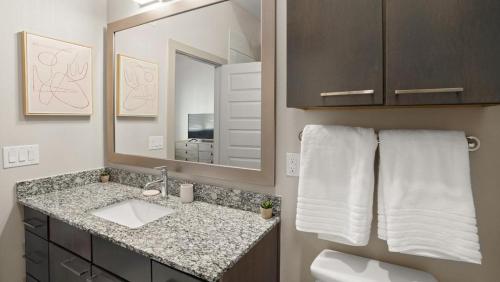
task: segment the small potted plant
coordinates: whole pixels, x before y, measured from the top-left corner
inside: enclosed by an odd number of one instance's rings
[[[265,219],[269,219],[272,217],[272,213],[273,203],[270,199],[263,201],[260,206],[260,209],[261,217]]]
[[[107,183],[109,181],[110,175],[109,171],[106,169],[102,171],[100,175],[100,181],[103,183]]]

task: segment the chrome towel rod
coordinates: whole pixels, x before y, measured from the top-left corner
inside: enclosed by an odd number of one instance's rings
[[[479,150],[481,145],[480,139],[474,136],[468,136],[466,137],[468,144],[468,149],[471,153],[472,152]],[[300,141],[302,141],[302,136],[303,130],[301,130],[298,135],[299,142]],[[380,143],[380,141],[377,142]]]

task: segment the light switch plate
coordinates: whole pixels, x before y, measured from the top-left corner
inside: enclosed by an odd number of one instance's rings
[[[300,166],[300,154],[298,153],[287,153],[286,156],[286,174],[289,176],[299,176]]]
[[[149,136],[149,150],[159,150],[163,149],[163,136]]]
[[[39,145],[23,145],[21,146],[9,146],[3,147],[3,167],[8,168],[31,165],[39,164]]]

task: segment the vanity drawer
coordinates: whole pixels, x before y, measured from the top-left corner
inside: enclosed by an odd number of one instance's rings
[[[176,270],[155,261],[152,261],[152,272],[153,270],[152,279],[153,282],[166,282],[164,281],[173,282],[199,282],[204,281],[182,272]]]
[[[37,236],[30,232],[25,232],[25,255],[24,255],[26,263],[26,272],[38,281],[43,282],[49,282],[49,242]],[[28,277],[26,281],[29,281]]]
[[[151,277],[151,260],[146,257],[115,244],[99,237],[93,236],[93,242],[92,246],[93,252],[93,263],[98,266],[119,276],[131,282],[139,282],[150,281]]]
[[[94,265],[92,265],[92,275],[88,280],[87,278],[87,282],[126,282],[126,281],[113,275]]]
[[[52,243],[49,244],[50,254],[50,282],[87,282],[87,280],[90,276],[91,272],[91,263],[81,258],[76,255],[61,248]]]
[[[213,160],[213,154],[212,152],[200,151],[199,154],[199,161],[202,162],[211,162],[209,161]]]
[[[175,146],[176,146],[176,151],[177,149],[182,150],[196,150],[198,149],[198,145],[197,143],[187,142],[177,142]]]
[[[198,160],[198,156],[197,151],[182,150],[178,150],[178,148],[175,153],[176,159],[181,160],[193,161],[197,161]]]
[[[199,151],[207,151],[212,152],[213,150],[213,143],[200,143],[198,144],[199,146]]]
[[[86,232],[54,218],[50,218],[50,241],[51,241],[61,246],[90,261],[91,259],[91,235]]]
[[[44,214],[28,207],[24,206],[24,218],[23,222],[26,230],[31,232],[43,238],[48,239],[48,217]]]

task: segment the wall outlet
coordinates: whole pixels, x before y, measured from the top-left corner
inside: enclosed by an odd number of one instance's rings
[[[3,147],[3,168],[10,168],[17,167],[21,166],[34,165],[39,163],[39,145],[24,145],[20,146],[9,146]]]
[[[286,172],[288,176],[299,176],[300,164],[300,154],[298,153],[287,153],[286,156]]]

